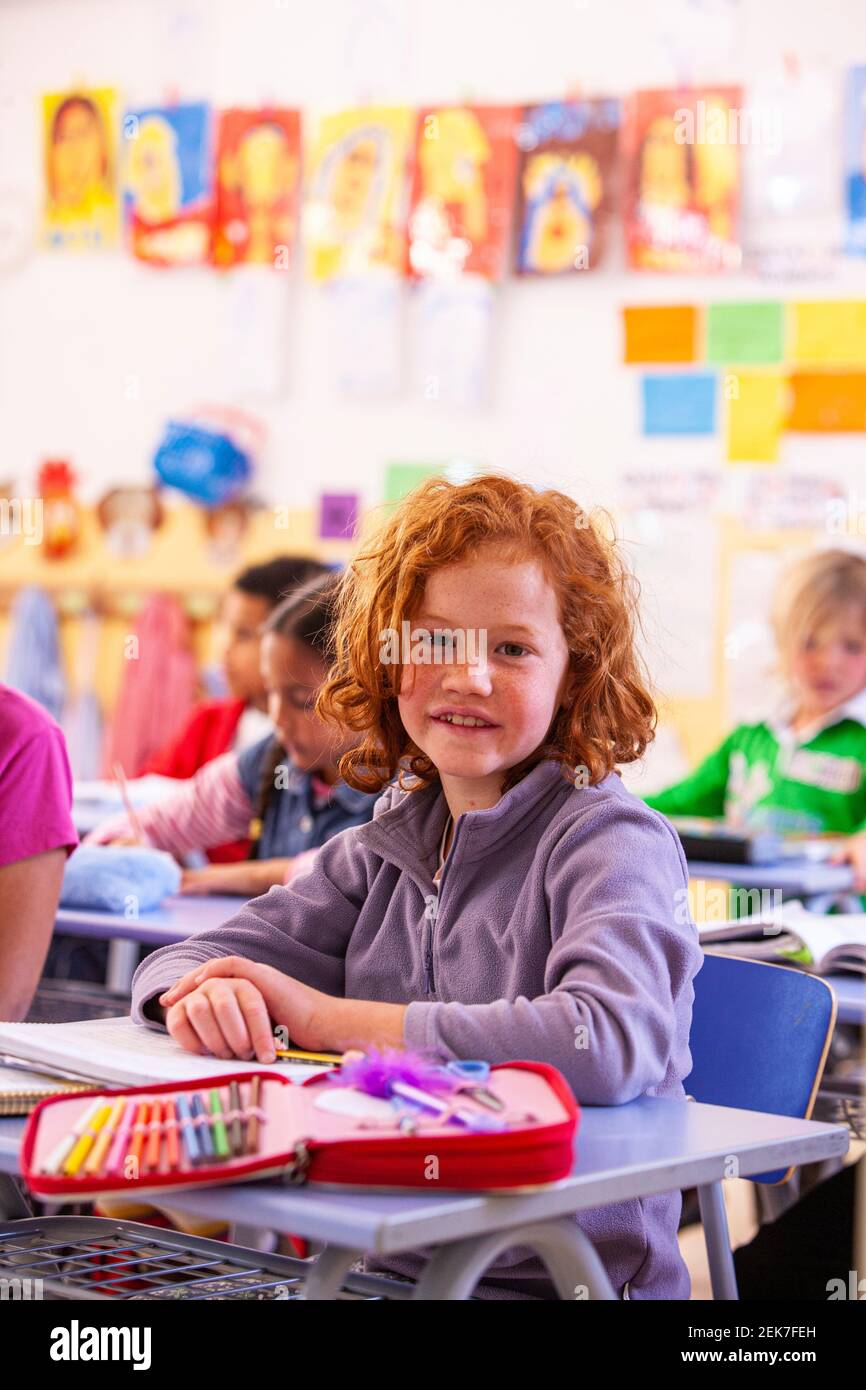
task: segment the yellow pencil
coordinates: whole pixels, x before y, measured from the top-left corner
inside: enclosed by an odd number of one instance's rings
[[[112,1104],[106,1103],[96,1114],[90,1126],[79,1138],[72,1150],[66,1162],[64,1171],[67,1176],[75,1176],[91,1149],[98,1134],[103,1128],[112,1112]]]
[[[107,1122],[102,1129],[84,1166],[85,1173],[91,1175],[98,1172],[101,1168],[107,1150],[117,1129],[120,1117],[125,1107],[125,1101],[121,1099],[115,1102]]]
[[[342,1060],[342,1054],[309,1052],[297,1049],[283,1048],[275,1048],[275,1056],[279,1059],[311,1063],[324,1063],[339,1064]]]

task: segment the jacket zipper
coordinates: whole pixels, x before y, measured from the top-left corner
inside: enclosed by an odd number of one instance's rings
[[[434,952],[435,928],[441,906],[441,893],[448,867],[453,858],[460,830],[458,818],[454,825],[454,830],[450,850],[442,867],[438,882],[433,882],[434,894],[425,895],[424,931],[422,937],[422,951],[424,962],[425,991],[428,996],[434,996],[436,991],[434,968]]]
[[[424,965],[425,992],[428,996],[432,996],[434,992],[433,953],[433,935],[434,925],[439,906],[438,885],[434,885],[436,893],[425,896],[424,923],[422,938],[422,953]]]

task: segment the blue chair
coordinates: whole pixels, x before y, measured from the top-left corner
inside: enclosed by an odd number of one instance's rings
[[[690,1042],[694,1068],[683,1084],[689,1097],[704,1103],[808,1119],[813,1108],[836,1020],[836,998],[830,986],[821,978],[789,967],[724,955],[705,954],[703,967],[694,980],[695,996]],[[704,1231],[715,1230],[714,1248],[726,1250],[730,1258],[710,1263],[714,1297],[737,1298],[725,1209],[720,1186],[698,1189]],[[751,1181],[772,1184],[786,1183],[794,1168],[749,1175]]]

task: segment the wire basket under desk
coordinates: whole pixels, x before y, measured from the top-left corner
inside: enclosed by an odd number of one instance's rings
[[[284,1301],[302,1299],[309,1262],[293,1257],[268,1253],[134,1222],[98,1217],[61,1215],[27,1218],[0,1224],[0,1279],[25,1299],[104,1301],[113,1300],[177,1301],[182,1300]],[[412,1294],[412,1286],[370,1275],[349,1273],[339,1299],[404,1298]]]

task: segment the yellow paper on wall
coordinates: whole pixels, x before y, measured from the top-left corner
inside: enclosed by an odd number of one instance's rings
[[[727,404],[727,458],[729,462],[777,462],[779,455],[779,444],[785,416],[787,397],[787,380],[778,373],[729,372],[724,379],[724,394]]]
[[[797,303],[793,307],[793,361],[799,365],[827,365],[866,366],[866,300],[847,301],[826,301]]]
[[[418,115],[412,107],[368,107],[323,115],[308,138],[304,223],[308,277],[317,281],[368,273],[384,267],[402,271],[405,265],[406,201],[409,160]]]

